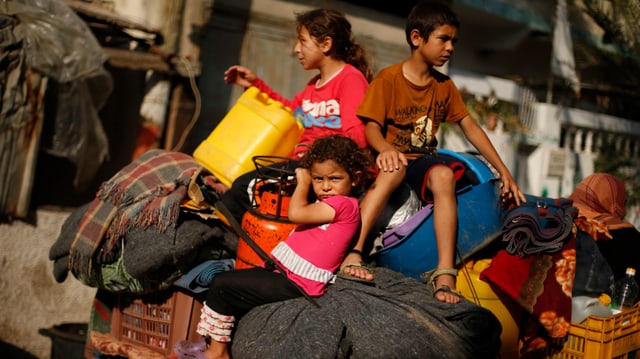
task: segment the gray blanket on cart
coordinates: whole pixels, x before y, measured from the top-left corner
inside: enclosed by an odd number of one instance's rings
[[[465,300],[455,305],[442,303],[433,298],[433,288],[388,269],[376,268],[376,287],[339,279],[318,302],[321,307],[317,308],[303,298],[299,298],[257,307],[241,319],[234,337],[232,355],[238,358],[355,358],[497,358],[500,346],[501,326],[497,318],[489,311]]]

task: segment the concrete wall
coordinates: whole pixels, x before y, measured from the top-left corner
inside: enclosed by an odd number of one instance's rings
[[[32,223],[21,221],[0,224],[0,340],[14,345],[40,358],[50,358],[52,339],[37,332],[41,328],[49,328],[59,324],[73,322],[88,322],[95,289],[83,285],[71,275],[62,283],[57,283],[52,274],[52,263],[48,258],[49,249],[57,238],[62,224],[70,212],[40,209],[36,211]]]

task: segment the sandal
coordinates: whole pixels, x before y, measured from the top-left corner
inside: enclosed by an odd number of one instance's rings
[[[439,292],[443,292],[452,294],[462,298],[462,294],[457,290],[452,288],[447,285],[443,285],[439,288],[436,289],[436,280],[439,276],[444,275],[450,275],[457,279],[458,270],[452,269],[442,268],[444,269],[437,269],[433,271],[431,275],[429,280],[434,290],[433,297],[436,298],[436,296]]]
[[[203,337],[202,340],[195,342],[191,342],[183,340],[176,342],[173,349],[180,359],[208,359],[204,353],[207,348],[206,342]]]
[[[350,275],[343,272],[344,269],[353,267],[357,268],[361,268],[367,271],[368,273],[373,274],[372,270],[365,263],[361,262],[359,263],[355,263],[347,264],[343,267],[340,270],[337,274],[337,277],[343,279],[374,286],[376,281],[372,280],[368,280]]]

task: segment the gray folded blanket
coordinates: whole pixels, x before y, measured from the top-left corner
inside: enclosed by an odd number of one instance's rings
[[[67,217],[63,223],[58,237],[51,247],[48,258],[54,262],[53,273],[55,280],[60,283],[64,282],[69,272],[68,267],[69,263],[70,249],[72,243],[76,232],[84,215],[90,206],[89,202],[77,208]]]
[[[175,230],[174,234],[162,233],[152,230],[143,230],[135,228],[125,233],[121,240],[124,244],[118,258],[122,260],[122,265],[125,273],[115,271],[114,275],[117,282],[126,283],[132,279],[159,286],[169,285],[176,278],[181,275],[195,263],[202,252],[208,253],[213,256],[213,248],[221,248],[214,254],[221,254],[234,253],[237,246],[237,238],[226,235],[230,232],[221,226],[212,225],[196,216],[183,213],[175,225]],[[53,275],[57,282],[63,282],[68,274],[70,247],[80,223],[90,204],[89,203],[79,207],[70,214],[62,225],[59,236],[50,249],[49,258],[54,262]],[[132,282],[130,290],[135,293],[141,289]],[[83,284],[101,287],[100,280]],[[112,263],[102,263],[98,261],[95,265],[99,268]],[[151,290],[155,288],[145,288]]]
[[[318,302],[321,307],[317,308],[303,298],[274,303],[255,308],[242,318],[235,334],[232,349],[233,356],[240,358],[350,358],[497,358],[500,347],[501,324],[490,311],[465,300],[457,304],[442,303],[433,298],[433,288],[386,268],[376,268],[376,286],[372,287],[351,281],[339,279]]]

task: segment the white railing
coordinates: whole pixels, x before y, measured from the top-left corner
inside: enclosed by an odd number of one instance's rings
[[[533,116],[529,110],[522,117],[522,124],[526,130],[525,141],[530,144],[554,143],[565,148],[569,148],[577,153],[590,153],[597,154],[603,143],[609,143],[614,145],[616,150],[620,152],[621,156],[638,157],[640,153],[640,122],[633,121],[603,114],[577,109],[562,107],[545,103],[534,103],[533,108]]]

